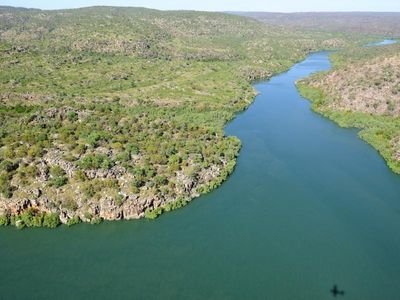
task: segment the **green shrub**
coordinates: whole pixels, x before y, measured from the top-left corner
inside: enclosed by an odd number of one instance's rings
[[[53,186],[57,188],[64,186],[68,181],[68,178],[66,176],[63,176],[59,177],[55,177],[51,179],[50,180],[49,182],[51,186]]]
[[[58,177],[63,176],[65,175],[65,171],[59,166],[58,165],[56,166],[52,166],[54,167],[50,168],[50,175],[54,177]]]
[[[59,216],[57,213],[47,213],[44,215],[43,226],[50,228],[55,228],[60,225],[60,221]]]
[[[159,175],[155,177],[155,183],[160,186],[161,185],[167,185],[168,183],[168,178],[166,176],[162,175]]]
[[[0,215],[0,226],[6,226],[10,224],[10,219],[8,215]]]
[[[78,118],[78,114],[76,112],[72,111],[67,113],[67,117],[70,122],[73,122],[77,120]]]
[[[131,156],[129,152],[128,151],[124,151],[119,153],[118,154],[116,157],[117,160],[121,162],[127,162],[131,160]]]
[[[129,143],[126,147],[126,149],[130,154],[135,155],[139,154],[139,149],[136,145],[130,144]]]
[[[81,221],[79,217],[80,216],[75,216],[72,218],[68,219],[67,224],[67,226],[72,226],[80,223]]]
[[[94,217],[93,216],[90,212],[85,212],[84,214],[84,218],[88,220],[90,220]]]
[[[32,226],[33,218],[35,215],[35,211],[32,209],[27,209],[27,210],[20,214],[19,218],[25,225],[26,226],[30,227]]]
[[[91,219],[90,223],[93,225],[99,224],[103,221],[102,218],[98,217],[95,217]]]
[[[85,173],[81,170],[77,170],[74,175],[75,179],[81,182],[85,182],[87,179],[87,177]]]
[[[30,147],[29,148],[27,151],[27,155],[32,158],[39,157],[43,154],[44,150],[43,149],[39,144],[35,144]]]
[[[87,155],[78,161],[77,164],[80,167],[85,170],[90,169],[97,169],[101,168],[105,169],[109,169],[114,166],[114,162],[111,160],[105,155],[98,154],[96,155]]]
[[[125,197],[123,195],[119,194],[115,197],[115,203],[119,206],[120,206],[124,203]]]
[[[151,210],[149,209],[146,209],[145,214],[145,218],[150,219],[155,219],[160,215],[161,215],[163,211],[161,207]]]
[[[11,198],[13,194],[14,188],[12,187],[10,182],[13,174],[7,173],[3,171],[3,172],[0,173],[0,193],[6,198]]]

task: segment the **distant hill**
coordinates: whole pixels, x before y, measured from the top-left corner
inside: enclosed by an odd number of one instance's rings
[[[274,25],[287,26],[299,29],[315,30],[335,32],[339,32],[358,33],[383,35],[391,37],[396,37],[400,36],[400,12],[328,12],[288,13],[251,12],[231,12],[234,14],[251,17],[269,24]]]

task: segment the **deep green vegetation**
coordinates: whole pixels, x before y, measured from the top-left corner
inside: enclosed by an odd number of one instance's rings
[[[283,71],[312,51],[364,43],[368,39],[339,34],[312,34],[268,26],[255,20],[225,14],[193,12],[169,12],[132,8],[92,7],[84,9],[57,11],[47,11],[5,8],[0,8],[0,68],[8,71],[0,73],[0,214],[20,218],[27,210],[30,216],[19,222],[28,226],[40,224],[51,227],[56,222],[46,221],[46,216],[59,215],[62,222],[71,225],[81,221],[96,223],[103,219],[130,219],[146,216],[153,219],[163,212],[183,206],[193,198],[218,186],[233,171],[241,143],[236,137],[225,137],[223,128],[227,121],[250,104],[255,94],[250,82]]]
[[[25,227],[42,227],[55,228],[60,224],[60,220],[58,214],[54,213],[50,213],[40,212],[37,210],[29,208],[22,212],[18,215],[5,214],[0,217],[0,226],[10,225],[14,225],[21,229]]]
[[[335,69],[329,72],[317,74],[298,83],[299,89],[303,96],[313,102],[312,106],[314,110],[333,120],[343,127],[353,127],[361,129],[359,133],[360,137],[377,149],[387,162],[389,167],[396,173],[400,173],[400,48],[399,44],[381,47],[353,48],[330,55]]]

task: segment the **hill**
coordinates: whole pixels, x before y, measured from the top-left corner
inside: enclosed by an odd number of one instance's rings
[[[154,218],[163,212],[186,205],[190,200],[218,186],[233,171],[241,144],[237,138],[224,136],[223,126],[238,112],[246,108],[252,101],[255,94],[250,82],[284,71],[311,51],[348,46],[365,42],[346,34],[319,34],[302,32],[266,25],[253,19],[219,13],[191,12],[167,12],[138,8],[92,7],[72,10],[47,11],[1,7],[0,12],[0,68],[8,71],[0,73],[0,224],[15,224],[19,226],[56,226],[60,221],[69,225],[82,221],[95,223],[103,220],[133,219],[143,217]]]
[[[235,12],[235,14],[251,17],[271,25],[282,26],[299,29],[324,31],[331,32],[339,32],[356,33],[381,35],[389,37],[400,37],[400,12],[392,12],[388,13],[380,12],[320,12],[316,13],[312,12],[304,13],[279,13],[257,12]]]

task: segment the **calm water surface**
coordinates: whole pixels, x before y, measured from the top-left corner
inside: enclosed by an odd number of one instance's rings
[[[313,72],[330,69],[327,52],[311,54],[305,61],[296,65],[288,72],[255,86],[260,93],[253,105],[226,127],[227,134],[238,136],[244,142],[236,171],[222,187],[194,202],[186,208],[164,215],[156,221],[107,222],[97,226],[81,225],[70,228],[17,230],[13,228],[0,229],[0,299],[9,299],[270,299],[321,300],[334,298],[329,292],[334,283],[347,292],[343,299],[376,300],[400,299],[400,176],[393,175],[376,151],[359,139],[355,130],[346,130],[312,112],[307,101],[300,97],[293,82]]]
[[[396,44],[397,42],[396,40],[388,39],[385,40],[377,42],[373,42],[366,45],[364,46],[368,47],[377,46],[382,46]]]

